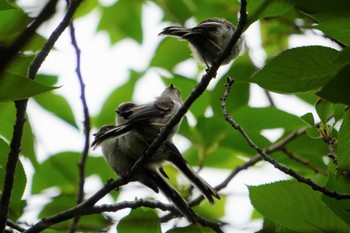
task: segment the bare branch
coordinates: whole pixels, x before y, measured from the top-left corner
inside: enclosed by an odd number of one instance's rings
[[[323,175],[327,175],[327,171],[323,170],[324,169],[319,168],[313,164],[308,160],[301,157],[293,153],[286,148],[281,148],[280,150],[284,153],[290,158],[300,163],[317,173],[319,173]]]
[[[21,148],[21,144],[23,133],[24,126],[26,119],[26,112],[27,100],[21,100],[15,102],[16,110],[16,119],[13,132],[12,139],[10,145],[10,151],[8,156],[8,160],[6,166],[6,171],[1,199],[0,204],[0,232],[3,232],[5,228],[9,209],[10,202],[13,189],[15,176],[16,172],[16,167],[19,159],[19,155]]]
[[[243,164],[234,168],[234,170],[230,173],[226,179],[216,186],[215,185],[215,190],[218,192],[227,187],[228,185],[236,175],[240,172],[249,168],[253,166],[257,163],[262,160],[262,157],[258,154],[257,154]],[[279,141],[265,149],[266,154],[267,153],[271,153],[275,151],[281,150],[283,148],[290,142],[301,135],[305,134],[305,130],[298,130],[296,131],[291,133]],[[189,204],[191,207],[199,205],[202,200],[204,200],[204,196],[198,196],[198,197],[192,200]],[[169,213],[161,218],[161,222],[166,222],[175,217],[174,213]],[[225,104],[223,108],[226,108]]]
[[[26,230],[21,226],[16,223],[12,222],[11,220],[7,220],[6,224],[13,229],[18,230],[16,231],[22,232]]]
[[[285,173],[293,177],[300,182],[306,184],[315,190],[321,192],[326,195],[338,199],[350,199],[350,194],[346,193],[339,193],[319,185],[315,183],[310,179],[304,177],[299,174],[295,171],[281,164],[274,160],[251,140],[250,138],[240,125],[238,125],[225,109],[227,108],[223,108],[224,115],[227,122],[244,137],[250,147],[254,149],[263,159],[271,164],[276,168]],[[225,102],[229,94],[233,81],[231,78],[228,78],[228,83],[226,87],[226,90],[221,100],[222,102],[222,106],[225,106]]]
[[[79,204],[83,201],[84,195],[85,173],[85,168],[89,150],[90,146],[90,132],[91,128],[90,123],[90,117],[87,103],[86,98],[85,90],[85,86],[81,72],[80,66],[81,62],[81,51],[78,45],[75,34],[75,29],[72,21],[70,25],[70,30],[71,42],[75,50],[76,54],[76,71],[80,87],[81,95],[80,96],[83,108],[84,120],[84,128],[85,140],[83,149],[80,161],[78,165],[79,171],[79,187],[77,195],[77,204]],[[75,232],[79,219],[79,217],[75,217],[71,225],[70,230],[71,233]]]
[[[14,181],[16,171],[16,167],[19,159],[19,154],[21,149],[21,145],[23,134],[24,125],[26,120],[26,111],[28,99],[24,99],[15,102],[16,110],[16,119],[13,132],[12,139],[10,145],[10,151],[8,156],[8,160],[6,166],[6,171],[1,199],[0,204],[0,232],[3,232],[6,226],[7,217],[9,209],[10,202],[13,189]],[[3,69],[11,59],[28,40],[35,32],[38,27],[44,22],[55,12],[55,7],[58,0],[49,1],[42,11],[36,19],[17,39],[1,56],[5,59],[0,59],[0,71],[4,70]],[[33,76],[28,76],[28,78],[34,79],[35,75]]]

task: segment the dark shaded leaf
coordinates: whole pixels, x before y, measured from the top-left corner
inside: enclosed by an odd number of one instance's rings
[[[345,114],[343,118],[343,121],[339,131],[338,138],[337,156],[338,160],[338,167],[340,172],[346,171],[350,170],[350,143],[350,111],[348,110]]]
[[[346,224],[325,205],[321,200],[321,193],[313,191],[311,188],[304,184],[294,181],[281,181],[279,182],[257,186],[249,186],[250,199],[253,205],[261,214],[279,224],[298,232],[346,232],[350,230],[350,226]]]
[[[279,93],[301,93],[317,91],[330,80],[333,78],[336,73],[340,70],[341,66],[332,63],[339,53],[339,52],[333,49],[319,46],[309,46],[305,47],[302,47],[286,50],[266,64],[264,68],[255,74],[249,81],[256,83],[265,89]]]
[[[344,221],[349,225],[350,225],[350,214],[349,210],[350,208],[350,200],[339,200],[323,195],[322,197],[322,201],[336,214]],[[330,175],[327,184],[327,188],[328,188],[337,192],[342,193],[350,193],[350,184],[349,177],[343,176],[338,176],[331,174]]]
[[[155,212],[147,209],[141,208],[137,208],[139,209],[132,210],[131,213],[120,221],[117,227],[118,232],[123,233],[138,233],[141,231],[144,233],[161,233],[160,222],[159,218]]]
[[[339,103],[350,104],[350,97],[349,93],[350,87],[350,65],[347,66],[340,70],[338,74],[326,84],[325,83],[324,87],[316,94],[330,101],[335,103]]]
[[[10,213],[9,213],[12,218],[13,219],[17,219],[22,215],[25,202],[22,201],[22,196],[23,196],[27,181],[27,177],[26,177],[22,163],[19,161],[17,164],[13,191],[11,197],[11,202],[9,207],[10,209]],[[0,180],[3,182],[0,182],[0,190],[3,190],[3,187],[4,183],[3,183],[6,172],[6,166],[10,149],[9,145],[0,137],[0,155],[1,153],[0,160]]]
[[[304,127],[305,123],[298,117],[273,107],[257,108],[243,107],[232,113],[233,117],[238,124],[241,124],[246,132],[258,132],[264,129],[269,129],[282,128],[289,131],[289,130],[298,129]]]
[[[285,0],[270,0],[264,1],[254,0],[252,1],[248,1],[247,7],[248,15],[248,25],[251,24],[257,20],[268,17],[273,17],[281,15],[289,10],[293,8],[294,5],[293,1]]]

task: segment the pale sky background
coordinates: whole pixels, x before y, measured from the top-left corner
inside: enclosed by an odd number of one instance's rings
[[[163,28],[169,24],[161,22],[162,12],[153,4],[148,1],[143,10],[144,36],[144,44],[140,45],[131,40],[125,40],[111,47],[107,34],[103,32],[95,33],[101,13],[97,10],[84,17],[74,21],[78,44],[81,50],[81,69],[86,88],[87,100],[91,116],[97,115],[104,101],[115,88],[127,81],[129,68],[140,72],[145,69],[154,53],[157,45],[161,40],[157,35]],[[252,209],[248,196],[246,185],[255,185],[283,179],[288,177],[264,162],[239,174],[222,193],[231,195],[227,203],[227,214],[222,220],[231,223],[224,230],[228,233],[254,232],[262,226],[260,221],[248,225]],[[28,111],[37,141],[37,152],[38,160],[42,161],[52,154],[63,151],[81,151],[84,143],[83,133],[72,128],[51,114],[41,109],[34,101],[30,101]],[[76,59],[74,50],[70,42],[69,32],[67,29],[55,45],[56,50],[52,51],[39,72],[59,75],[59,84],[63,86],[56,91],[69,101],[81,130],[83,118],[80,96],[80,89],[75,71],[76,65]],[[162,92],[164,87],[157,73],[150,70],[138,85],[135,101],[142,103],[151,101]],[[299,116],[312,111],[311,107],[291,96],[272,94],[278,107]],[[252,51],[257,65],[260,66],[264,63],[265,55],[259,40],[259,23],[254,23],[245,34],[246,42]],[[322,45],[336,47],[333,44],[312,32],[307,32],[306,36],[296,35],[290,37],[290,47],[305,45]],[[230,171],[205,169],[200,174],[213,186],[219,183]],[[258,86],[252,85],[252,94],[250,105],[256,107],[268,106],[268,102],[263,92]],[[43,196],[38,196],[29,200],[28,214],[23,219],[29,223],[35,222],[32,217],[34,213],[38,211],[38,206],[43,204]],[[47,37],[61,20],[63,11],[61,11],[51,21],[40,28],[39,33]],[[120,196],[120,200],[134,200],[135,196],[141,197],[141,193],[148,195],[153,192],[143,189],[136,193],[132,188],[128,188]],[[96,191],[96,182],[101,182],[96,178],[89,178],[86,186],[86,190],[89,196]],[[283,133],[278,129],[265,132],[266,136],[273,141]],[[174,143],[183,150],[189,146],[187,141],[177,136]],[[193,60],[184,64],[189,72],[197,67]],[[22,4],[28,6],[36,6],[39,1],[21,0]],[[29,176],[33,173],[33,168],[22,158]],[[107,5],[115,2],[111,0],[104,0],[103,3]],[[167,201],[162,195],[155,195],[156,198]],[[51,190],[48,195],[57,195],[57,191]],[[229,66],[220,67],[221,74]],[[100,149],[91,154],[100,155]],[[112,200],[104,198],[104,202],[111,203]],[[60,1],[61,10],[64,6],[64,1]],[[112,215],[116,219],[120,219],[120,215]],[[28,190],[24,197],[29,198]],[[92,129],[92,133],[97,130]],[[111,232],[115,232],[112,227]]]

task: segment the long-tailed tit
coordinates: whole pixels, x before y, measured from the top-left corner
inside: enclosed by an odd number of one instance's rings
[[[170,26],[163,29],[163,31],[159,33],[160,37],[161,35],[168,36],[179,38],[177,39],[188,41],[191,50],[194,57],[201,63],[205,64],[208,68],[212,63],[218,56],[226,47],[230,40],[233,34],[236,29],[237,28],[228,21],[224,19],[218,18],[209,18],[199,23],[196,27],[190,28],[186,28],[178,26]],[[227,64],[238,56],[242,49],[242,39],[239,39],[236,44],[232,49],[230,55],[222,62],[222,66],[223,65]]]
[[[101,145],[103,153],[108,163],[118,175],[122,175],[137,161],[148,146],[163,128],[180,107],[182,102],[179,91],[171,84],[153,103],[142,105],[137,105],[133,103],[122,103],[117,109],[117,126],[103,126],[99,132],[95,134],[96,138],[92,144],[94,146]],[[214,189],[191,169],[178,150],[172,142],[172,138],[179,128],[179,123],[173,130],[167,139],[145,164],[133,175],[133,180],[141,182],[156,192],[161,191],[171,200],[180,212],[191,222],[195,222],[195,216],[193,212],[174,187],[171,186],[166,179],[168,175],[163,171],[162,164],[166,161],[168,161],[177,167],[187,176],[193,185],[198,188],[212,205],[214,202],[214,197],[220,198]]]

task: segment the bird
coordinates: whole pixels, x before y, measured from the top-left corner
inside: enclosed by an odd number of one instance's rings
[[[180,109],[182,102],[179,90],[173,85],[171,85],[164,90],[162,94],[151,103],[140,105],[130,102],[121,103],[116,110],[117,115],[116,120],[116,125],[107,125],[102,127],[95,135],[95,139],[92,144],[93,147],[101,146],[103,155],[106,157],[107,162],[116,173],[121,176],[127,172],[142,155],[143,153],[154,139],[166,125],[173,115]],[[196,218],[195,214],[175,188],[167,181],[168,177],[162,166],[166,161],[178,168],[212,205],[214,204],[214,198],[221,199],[216,191],[188,165],[187,161],[184,159],[172,140],[173,137],[179,129],[180,123],[178,123],[171,132],[163,144],[158,149],[133,175],[131,181],[139,181],[157,193],[161,191],[190,222],[194,223]]]
[[[221,18],[210,18],[200,22],[198,25],[192,28],[186,28],[179,26],[169,26],[163,29],[157,36],[166,36],[173,37],[189,42],[189,46],[192,52],[193,57],[202,64],[204,64],[209,68],[214,61],[227,46],[236,28],[233,24],[226,20]],[[222,63],[222,65],[227,64],[237,57],[241,51],[243,46],[242,38],[241,37],[233,47],[229,55],[225,59]]]

